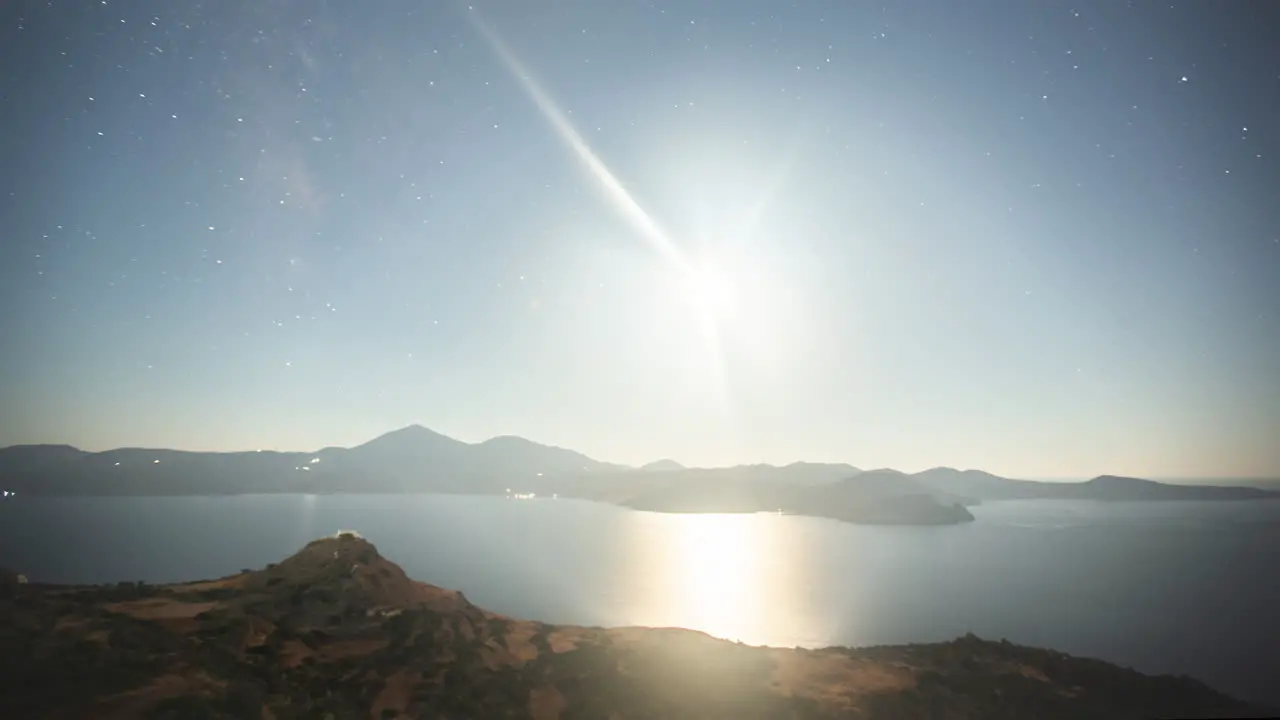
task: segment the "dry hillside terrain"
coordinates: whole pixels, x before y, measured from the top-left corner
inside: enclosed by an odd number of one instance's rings
[[[1188,678],[1151,677],[1104,663],[969,636],[937,645],[809,650],[748,647],[682,629],[560,627],[497,615],[474,606],[458,593],[411,580],[368,542],[352,534],[316,540],[280,564],[216,580],[165,586],[134,585],[72,587],[19,584],[9,574],[0,587],[0,718],[334,718],[612,718],[1041,718],[1234,717],[1265,714]]]

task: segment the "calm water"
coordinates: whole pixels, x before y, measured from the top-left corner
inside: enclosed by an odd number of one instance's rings
[[[23,498],[0,502],[0,563],[41,581],[94,583],[127,580],[165,582],[218,576],[280,560],[316,537],[355,528],[416,579],[462,590],[476,604],[515,616],[580,625],[679,625],[754,644],[785,645],[870,644],[947,640],[965,632],[1105,659],[1149,672],[1187,673],[1243,698],[1280,702],[1280,502],[1121,504],[1033,501],[996,502],[975,509],[976,524],[938,528],[863,527],[800,517],[650,514],[576,501],[512,501],[484,497],[331,495],[204,498]]]

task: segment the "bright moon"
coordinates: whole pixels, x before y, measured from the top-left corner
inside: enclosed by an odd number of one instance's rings
[[[736,294],[732,283],[724,273],[712,265],[706,263],[690,264],[686,273],[685,282],[688,296],[700,310],[721,314],[732,311],[736,304]]]

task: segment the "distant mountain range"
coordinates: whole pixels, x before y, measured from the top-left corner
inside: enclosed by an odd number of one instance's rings
[[[331,447],[312,452],[201,452],[132,448],[89,453],[67,445],[24,445],[0,449],[0,488],[23,495],[193,495],[267,493],[395,492],[556,495],[608,502],[638,509],[672,512],[740,512],[773,511],[830,517],[855,522],[943,524],[972,520],[965,506],[996,499],[1067,499],[1117,501],[1255,499],[1280,497],[1280,492],[1249,487],[1169,484],[1134,478],[1103,476],[1081,483],[1038,482],[1005,478],[981,471],[937,468],[913,474],[884,469],[864,471],[847,464],[794,463],[786,466],[750,465],[722,468],[687,468],[669,459],[636,468],[598,461],[577,452],[506,435],[478,443],[463,442],[414,424],[351,448]]]

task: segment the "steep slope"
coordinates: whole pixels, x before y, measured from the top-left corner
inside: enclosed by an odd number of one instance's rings
[[[477,608],[459,594],[413,581],[357,535],[343,534],[313,542],[278,565],[217,580],[157,587],[134,585],[67,587],[0,584],[0,717],[97,718],[560,718],[1017,718],[1248,717],[1265,713],[1189,679],[1148,676],[1092,660],[969,637],[937,645],[809,650],[747,647],[686,630],[556,626],[504,617]]]

